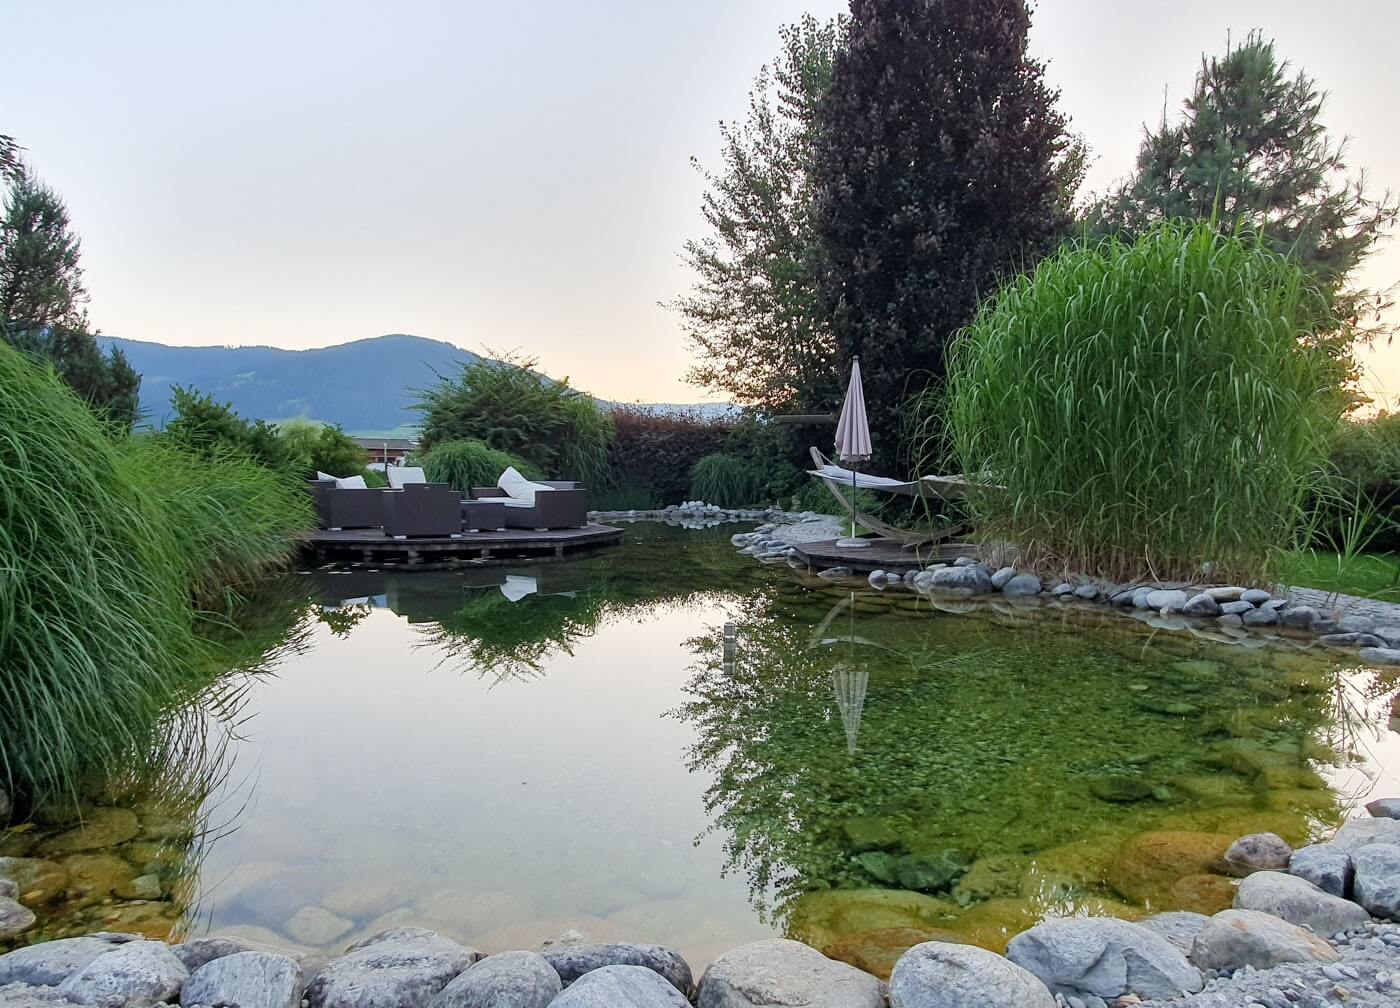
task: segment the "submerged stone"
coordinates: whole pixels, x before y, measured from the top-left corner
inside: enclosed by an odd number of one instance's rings
[[[131,810],[116,808],[97,808],[86,814],[82,824],[50,841],[46,846],[50,853],[61,854],[82,852],[120,845],[136,836],[140,827],[137,817]]]

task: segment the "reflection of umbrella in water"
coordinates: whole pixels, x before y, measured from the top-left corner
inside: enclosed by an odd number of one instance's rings
[[[854,611],[855,593],[851,592],[832,608],[811,635],[811,646],[834,646],[841,643],[847,644],[847,660],[838,663],[831,673],[833,689],[846,736],[849,754],[854,755],[869,681],[868,669],[854,661],[854,646],[858,644],[889,650],[882,645],[854,634]],[[843,636],[828,637],[826,633],[844,608],[848,612],[848,633]]]

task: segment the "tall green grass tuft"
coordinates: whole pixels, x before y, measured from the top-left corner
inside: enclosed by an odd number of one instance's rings
[[[91,411],[49,371],[42,370],[5,345],[0,347],[0,670],[0,783],[23,793],[69,792],[92,766],[112,766],[142,742],[200,654],[181,556],[168,528],[163,510],[126,466],[119,441],[111,440]]]
[[[494,485],[507,467],[514,467],[529,479],[541,478],[533,465],[513,455],[476,440],[451,440],[437,443],[418,459],[429,482],[450,484],[454,489],[466,494],[474,487],[489,487]]]
[[[692,498],[723,507],[746,507],[760,503],[766,484],[763,471],[753,462],[737,455],[725,453],[712,453],[696,461],[691,470],[690,491]]]
[[[969,503],[983,535],[1017,543],[1035,564],[1113,578],[1197,578],[1206,564],[1217,578],[1256,579],[1265,576],[1272,547],[1294,542],[1323,463],[1323,439],[1335,414],[1336,398],[1326,361],[1304,345],[1305,329],[1318,307],[1299,270],[1255,241],[1220,235],[1210,223],[1161,225],[1131,245],[1115,242],[1070,244],[989,300],[952,350],[946,403],[923,403],[926,430],[936,435],[945,421],[964,470],[1007,489],[976,494]]]
[[[298,476],[292,471],[269,467],[238,451],[224,448],[210,453],[192,451],[155,435],[130,438],[121,462],[133,482],[146,488],[162,513],[188,593],[198,606],[224,611],[230,606],[230,593],[250,586],[272,568],[284,566],[293,558],[297,540],[314,525],[309,499]]]

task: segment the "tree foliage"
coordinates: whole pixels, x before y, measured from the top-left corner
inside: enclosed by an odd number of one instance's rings
[[[295,419],[277,424],[276,430],[286,452],[300,475],[310,480],[318,471],[339,477],[352,476],[365,472],[369,454],[338,425],[324,424],[306,419]]]
[[[191,388],[175,386],[172,395],[173,416],[164,427],[163,438],[190,450],[214,458],[229,452],[242,453],[264,464],[277,468],[291,468],[297,459],[279,434],[276,426],[262,420],[250,421],[238,415],[229,403],[219,403],[210,396]]]
[[[1278,58],[1273,42],[1252,33],[1242,45],[1228,49],[1223,56],[1204,58],[1180,117],[1145,132],[1133,174],[1089,209],[1087,217],[1093,230],[1131,239],[1163,219],[1218,219],[1226,230],[1244,226],[1261,232],[1274,249],[1292,258],[1334,302],[1332,336],[1342,335],[1342,352],[1351,344],[1352,323],[1361,323],[1362,309],[1377,297],[1346,289],[1346,280],[1396,221],[1397,204],[1390,194],[1368,195],[1364,173],[1349,174],[1346,159],[1347,140],[1331,138],[1321,121],[1326,99],[1314,80]]]
[[[437,385],[419,392],[416,408],[422,415],[420,442],[425,450],[444,440],[477,440],[527,461],[548,478],[585,480],[596,484],[604,478],[607,451],[614,435],[611,419],[590,397],[571,387],[566,379],[554,380],[535,371],[536,359],[505,355],[503,360],[481,360],[463,365],[455,376],[440,376]]]
[[[34,178],[17,160],[17,148],[0,138],[0,175],[10,178],[0,222],[0,337],[17,348],[52,365],[62,379],[99,413],[128,428],[138,414],[140,378],[116,348],[104,353],[89,330],[84,305],[87,299],[80,262],[80,242],[72,227],[66,207],[57,193]]]
[[[853,357],[860,356],[877,458],[885,465],[896,464],[907,399],[943,377],[945,348],[1006,274],[1028,267],[1059,241],[1070,223],[1070,205],[1083,171],[1083,152],[1058,109],[1058,93],[1044,81],[1044,66],[1027,55],[1030,10],[1022,0],[854,0],[847,47],[836,56],[832,86],[817,118],[815,169],[821,261],[819,277],[843,371]]]
[[[750,93],[748,113],[741,123],[721,123],[721,168],[711,173],[700,169],[709,187],[701,206],[710,234],[686,243],[681,257],[698,277],[689,295],[674,301],[691,341],[703,358],[689,373],[691,382],[727,393],[737,402],[771,411],[803,411],[830,400],[839,380],[832,365],[834,346],[814,275],[811,170],[817,111],[830,88],[833,60],[844,39],[844,18],[822,23],[810,16],[780,30],[781,49],[777,60],[761,68]]]

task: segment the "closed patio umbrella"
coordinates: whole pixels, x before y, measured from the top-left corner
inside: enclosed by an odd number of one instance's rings
[[[862,387],[859,359],[855,358],[852,363],[851,373],[847,392],[837,424],[834,448],[839,459],[848,465],[852,473],[852,494],[851,537],[837,540],[837,545],[846,548],[868,547],[870,541],[856,537],[855,514],[856,475],[855,468],[857,463],[869,461],[872,455],[871,440]]]

